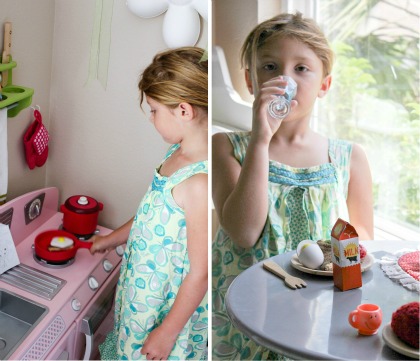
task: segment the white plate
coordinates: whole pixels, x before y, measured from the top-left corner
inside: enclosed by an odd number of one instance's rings
[[[393,331],[390,323],[383,328],[382,335],[383,339],[388,346],[395,351],[399,353],[412,358],[419,359],[420,355],[419,350],[412,347],[408,345],[398,338],[398,337]]]
[[[295,253],[292,257],[291,262],[292,266],[297,269],[303,272],[307,273],[322,276],[330,277],[334,276],[332,271],[328,271],[317,269],[311,269],[304,266],[300,263],[296,254]],[[374,259],[372,255],[368,254],[366,256],[361,263],[361,271],[363,272],[369,269],[373,266],[374,262]]]

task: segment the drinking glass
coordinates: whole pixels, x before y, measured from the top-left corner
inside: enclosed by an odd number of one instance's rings
[[[278,119],[283,119],[289,114],[291,106],[290,104],[292,99],[295,97],[297,90],[297,85],[295,81],[291,77],[287,76],[282,76],[283,80],[285,80],[288,82],[284,88],[285,92],[283,95],[278,95],[277,98],[270,102],[268,107],[268,111],[271,117]]]

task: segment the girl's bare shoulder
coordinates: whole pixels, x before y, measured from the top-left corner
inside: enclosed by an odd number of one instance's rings
[[[356,172],[359,170],[369,170],[369,164],[367,156],[364,149],[360,144],[354,143],[352,144],[351,159],[351,169]]]
[[[181,208],[185,209],[188,205],[192,205],[197,204],[201,202],[207,203],[208,199],[208,174],[204,173],[200,173],[192,176],[187,179],[174,187],[173,192],[173,196],[176,202]]]
[[[212,136],[212,148],[213,152],[220,150],[220,146],[221,147],[224,149],[232,148],[228,137],[226,133],[217,133]]]

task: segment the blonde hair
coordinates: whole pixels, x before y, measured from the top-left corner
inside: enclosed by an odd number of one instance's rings
[[[258,50],[273,36],[286,37],[291,37],[303,43],[313,50],[318,57],[322,61],[323,67],[323,76],[331,74],[334,59],[334,55],[325,36],[315,21],[309,18],[303,18],[302,13],[296,12],[296,14],[281,14],[263,22],[258,25],[250,32],[243,45],[241,51],[241,62],[242,66],[250,70],[252,75],[256,76],[256,63]]]
[[[152,63],[145,69],[140,78],[138,85],[140,92],[140,107],[146,95],[160,103],[172,109],[176,107],[183,102],[188,103],[194,107],[198,107],[207,111],[208,107],[208,62],[205,58],[205,51],[197,47],[183,47],[162,52],[156,55],[153,59]]]

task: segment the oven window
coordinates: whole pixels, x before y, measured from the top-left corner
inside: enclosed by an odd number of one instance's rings
[[[87,316],[83,318],[82,325],[82,332],[88,335],[93,335],[99,327],[110,311],[111,313],[114,297],[114,289],[112,289],[112,292],[108,292],[102,299],[98,299],[98,301],[92,306],[90,311]]]

